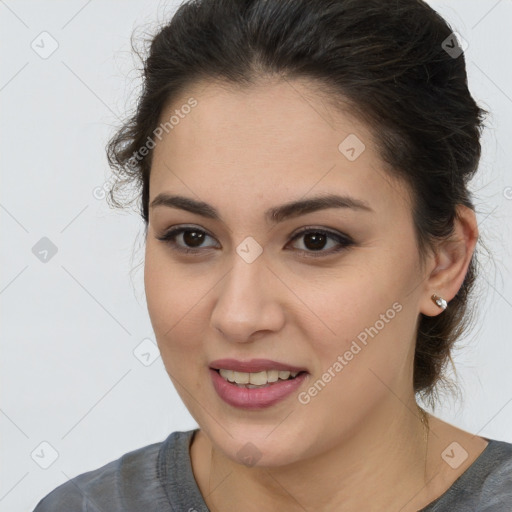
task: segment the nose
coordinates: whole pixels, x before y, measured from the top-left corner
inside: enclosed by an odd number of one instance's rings
[[[231,268],[215,289],[218,293],[211,315],[211,324],[213,328],[221,332],[225,339],[234,342],[249,342],[273,332],[279,331],[284,326],[285,316],[282,299],[286,292],[286,287],[268,266],[266,260],[260,256],[250,264],[245,261],[236,254]]]

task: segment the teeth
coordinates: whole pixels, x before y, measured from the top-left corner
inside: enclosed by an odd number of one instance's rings
[[[277,379],[285,380],[296,377],[299,372],[282,371],[274,370],[264,371],[252,373],[238,372],[232,370],[220,369],[219,372],[223,378],[230,382],[243,385],[260,386],[266,385],[266,384],[279,381]]]
[[[220,372],[221,376],[231,382],[235,382],[235,372],[231,370],[220,370]]]
[[[249,375],[249,380],[250,384],[257,385],[262,385],[267,384],[268,381],[267,376],[267,372],[265,371],[260,371],[262,372],[246,374],[244,375]]]
[[[267,381],[271,383],[271,382],[275,382],[278,380],[279,376],[279,371],[275,370],[271,370],[266,372],[267,374]]]
[[[241,384],[249,384],[250,374],[248,373],[236,372],[235,370],[234,375],[234,379],[236,383]]]

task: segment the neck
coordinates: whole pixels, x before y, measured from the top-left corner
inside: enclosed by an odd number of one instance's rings
[[[273,467],[246,467],[233,461],[214,448],[203,433],[202,451],[196,455],[209,464],[198,483],[210,509],[228,512],[239,510],[239,504],[254,503],[254,510],[277,510],[278,506],[290,511],[319,510],[342,512],[396,510],[403,512],[414,511],[427,504],[427,491],[429,476],[426,465],[427,452],[426,426],[413,397],[407,407],[397,399],[394,407],[386,406],[372,412],[371,418],[365,418],[332,447],[322,453],[285,466]]]

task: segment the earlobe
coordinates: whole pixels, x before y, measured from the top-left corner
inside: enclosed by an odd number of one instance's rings
[[[427,307],[422,307],[420,311],[423,315],[432,317],[442,313],[449,307],[448,301],[444,297],[437,294],[438,293],[433,293],[430,297]]]
[[[440,307],[443,311],[447,308],[447,303],[445,299],[435,294],[434,293],[431,297],[431,298],[436,305]]]
[[[478,238],[478,230],[475,212],[471,209],[460,204],[457,209],[457,214],[454,221],[454,231],[450,238],[438,244],[435,257],[436,265],[425,282],[425,302],[420,312],[427,316],[435,316],[441,313],[449,306],[449,302],[457,293],[463,284]]]

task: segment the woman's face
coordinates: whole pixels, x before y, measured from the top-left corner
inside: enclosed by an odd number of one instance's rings
[[[252,465],[279,466],[323,453],[359,431],[369,433],[372,418],[399,410],[412,395],[412,375],[416,324],[426,288],[415,241],[410,200],[405,188],[385,174],[367,128],[352,118],[335,112],[301,82],[283,82],[240,91],[216,85],[197,87],[162,113],[162,124],[174,117],[156,137],[150,183],[150,205],[161,193],[207,204],[208,216],[162,201],[150,208],[145,261],[145,285],[149,314],[165,367],[185,405],[212,443],[233,461],[252,460]],[[243,381],[249,369],[254,383],[277,379],[278,362],[282,371],[289,367],[307,372],[285,382],[283,378],[262,388],[245,389],[227,381],[211,367],[242,371],[223,375]],[[266,211],[328,195],[348,196],[358,204],[324,208],[285,209],[273,218]],[[174,228],[187,228],[166,241],[158,239]],[[259,366],[241,365],[257,358],[271,361]]]

